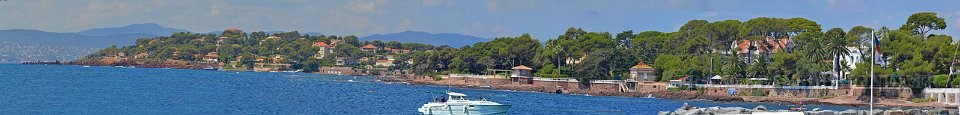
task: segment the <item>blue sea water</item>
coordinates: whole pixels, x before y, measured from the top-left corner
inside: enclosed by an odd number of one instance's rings
[[[345,76],[296,73],[271,73],[144,68],[90,67],[53,65],[36,65],[0,64],[0,114],[419,114],[415,110],[438,95],[430,92],[450,90],[456,92],[461,92],[476,98],[482,97],[497,102],[514,105],[509,114],[655,114],[659,111],[672,111],[687,101],[690,105],[703,107],[720,106],[736,106],[750,108],[762,105],[772,109],[784,109],[788,107],[770,103],[719,102],[660,99],[570,95],[541,93],[466,89],[437,86],[395,84],[379,82],[368,76]],[[807,105],[807,107],[833,110],[864,109],[839,106],[819,105]]]

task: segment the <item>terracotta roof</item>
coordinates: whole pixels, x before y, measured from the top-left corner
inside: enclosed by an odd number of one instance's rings
[[[219,57],[218,52],[210,52],[206,54],[205,57],[210,57],[214,58]]]
[[[328,47],[329,45],[324,42],[314,42],[312,45],[312,46],[317,47]]]
[[[517,66],[510,69],[519,70],[531,70],[533,69],[526,66],[522,65],[518,65],[520,66]]]
[[[363,49],[376,49],[377,47],[371,44],[369,44],[364,46],[360,47]]]
[[[652,68],[650,65],[646,64],[645,63],[641,61],[642,62],[640,62],[636,65],[631,68],[635,68],[640,69],[645,68]]]
[[[737,44],[737,47],[739,51],[739,53],[747,53],[749,51],[750,41],[748,40],[742,40],[741,42]]]
[[[738,43],[737,44],[738,53],[747,53],[750,51],[749,47],[753,46],[757,48],[756,51],[760,53],[767,52],[767,51],[776,52],[783,49],[787,47],[787,44],[789,40],[788,38],[772,39],[774,38],[768,38],[764,39],[766,41],[770,44],[772,49],[768,49],[767,45],[760,40],[755,41],[743,40]]]
[[[384,63],[393,62],[391,60],[376,60],[376,63]]]

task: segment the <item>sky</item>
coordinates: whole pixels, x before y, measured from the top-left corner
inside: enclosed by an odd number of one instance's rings
[[[551,39],[563,34],[567,28],[576,27],[589,31],[609,32],[613,34],[628,30],[639,31],[675,31],[688,20],[701,19],[713,22],[731,19],[744,21],[758,17],[771,17],[784,18],[803,17],[817,22],[826,30],[837,27],[846,30],[858,25],[874,28],[884,27],[897,28],[904,23],[909,15],[919,12],[934,12],[947,20],[948,28],[930,33],[960,36],[960,1],[908,0],[717,0],[486,0],[359,0],[347,1],[323,0],[162,0],[0,0],[0,29],[33,29],[57,32],[76,32],[92,28],[115,27],[143,23],[155,23],[168,27],[184,29],[196,32],[220,31],[229,28],[238,28],[247,31],[282,31],[319,32],[325,34],[362,36],[409,31],[421,31],[433,33],[455,33],[489,38],[515,36],[527,33],[538,39]]]

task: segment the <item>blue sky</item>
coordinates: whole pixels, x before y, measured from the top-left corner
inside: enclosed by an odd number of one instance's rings
[[[423,31],[433,33],[454,33],[484,37],[516,36],[527,32],[539,39],[549,39],[557,37],[570,27],[579,27],[589,31],[606,31],[614,34],[625,30],[644,31],[675,31],[679,26],[692,19],[715,21],[730,19],[743,20],[758,17],[778,17],[783,18],[802,17],[816,21],[826,29],[837,27],[847,29],[859,25],[875,28],[885,26],[896,28],[903,24],[909,15],[918,12],[934,11],[947,20],[948,29],[932,32],[940,34],[960,35],[960,1],[833,0],[802,1],[798,0],[674,0],[655,1],[651,0],[492,0],[488,1],[474,0],[362,0],[350,1],[276,0],[266,1],[244,0],[240,1],[214,0],[166,0],[162,1],[132,0],[10,0],[0,2],[0,29],[35,29],[58,32],[76,32],[91,28],[114,27],[140,23],[152,23],[199,32],[217,31],[233,27],[249,31],[296,30],[304,32],[318,32],[326,34],[367,36],[366,35],[407,31]]]

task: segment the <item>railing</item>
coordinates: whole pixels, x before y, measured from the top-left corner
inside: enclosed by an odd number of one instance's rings
[[[937,104],[938,103],[950,105],[960,105],[960,88],[925,88],[923,92],[928,98],[932,98],[936,99]]]
[[[925,88],[923,92],[926,93],[960,93],[960,88]]]
[[[621,83],[624,81],[622,80],[592,80],[591,83]]]
[[[711,87],[730,88],[764,88],[771,89],[775,88],[780,89],[838,89],[834,86],[784,86],[764,85],[729,85],[711,84],[695,84],[695,86],[700,87]]]
[[[493,75],[483,75],[467,74],[450,74],[449,77],[459,77],[476,78],[486,79],[491,78],[495,78],[495,76]]]
[[[560,82],[579,82],[578,80],[570,78],[548,78],[538,77],[534,77],[533,80],[538,81],[543,81]]]

